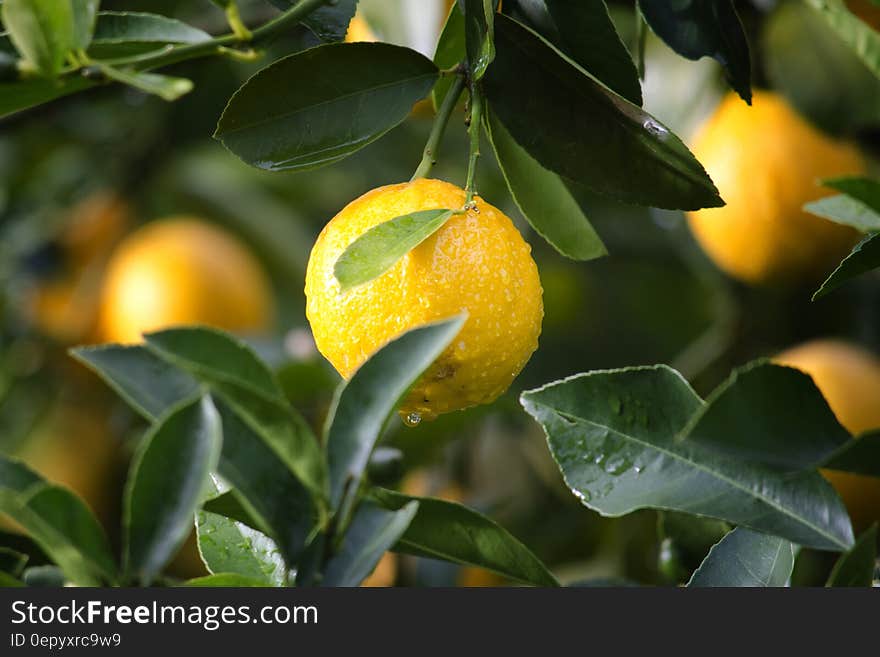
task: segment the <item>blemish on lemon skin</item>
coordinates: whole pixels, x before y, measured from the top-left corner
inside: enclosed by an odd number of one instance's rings
[[[423,422],[438,414],[493,400],[505,390],[537,346],[543,314],[541,286],[530,250],[510,220],[496,209],[478,198],[479,216],[472,212],[451,218],[447,224],[380,277],[360,287],[358,296],[341,304],[324,284],[321,272],[331,271],[336,259],[348,243],[374,225],[389,218],[422,209],[463,206],[465,191],[442,181],[422,180],[375,189],[349,204],[324,228],[311,254],[306,282],[307,312],[318,348],[346,377],[373,352],[409,328],[468,310],[469,318],[456,340],[437,362],[454,362],[454,372],[431,385],[431,394],[426,394],[426,381],[440,373],[442,368],[427,371],[425,379],[416,384],[401,413],[418,412]]]

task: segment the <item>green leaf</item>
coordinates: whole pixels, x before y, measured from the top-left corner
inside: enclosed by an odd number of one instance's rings
[[[268,585],[262,580],[256,579],[233,573],[219,573],[187,580],[178,586],[187,587],[217,587],[228,588],[251,587],[265,587]]]
[[[197,515],[198,546],[201,557],[210,572],[215,574],[232,573],[262,582],[266,586],[285,586],[287,569],[284,559],[277,546],[268,536],[245,525],[217,514],[201,510]]]
[[[743,460],[757,462],[787,470],[815,469],[852,438],[840,424],[810,376],[798,370],[761,361],[757,361],[733,372],[728,379],[709,396],[707,403],[695,414],[682,434],[690,444],[700,444],[712,448],[715,452]]]
[[[65,578],[64,572],[58,567],[50,565],[42,565],[29,568],[24,571],[22,578],[24,585],[28,587],[49,588],[58,589],[64,587],[68,583]]]
[[[84,50],[89,47],[95,27],[98,8],[100,0],[71,0],[73,15],[73,35],[72,48]]]
[[[357,6],[357,0],[337,0],[336,2],[328,3],[309,14],[302,20],[302,24],[309,28],[320,40],[327,42],[342,41],[345,37],[349,24],[355,13]],[[289,9],[297,4],[298,0],[269,0],[274,6],[283,11]]]
[[[807,4],[821,15],[840,38],[849,45],[876,76],[880,77],[880,34],[848,10],[843,0],[806,0]]]
[[[119,69],[105,65],[98,65],[101,72],[112,80],[122,83],[148,94],[155,95],[169,102],[174,101],[193,90],[193,82],[187,79],[157,74]]]
[[[7,573],[0,571],[0,588],[13,588],[24,587],[25,585],[22,581]]]
[[[247,163],[259,168],[273,170],[304,170],[337,162],[379,138],[406,118],[415,102],[424,97],[435,83],[439,72],[431,61],[411,49],[380,43],[326,44],[288,56],[263,69],[247,81],[231,98],[219,121],[215,135],[227,148]]]
[[[279,383],[269,368],[246,343],[221,330],[208,327],[181,327],[145,334],[147,347],[166,361],[193,373],[197,377],[205,381],[229,383],[251,391],[270,400],[284,401],[284,395]]]
[[[74,45],[74,19],[70,0],[6,0],[0,10],[0,17],[13,43],[27,64],[46,77],[54,77],[62,70],[67,54]]]
[[[259,519],[250,514],[252,513],[241,500],[239,494],[233,489],[206,500],[203,505],[203,510],[213,514],[222,516],[228,519],[233,520],[252,529],[260,530],[261,523]]]
[[[826,21],[803,2],[781,2],[762,24],[762,51],[766,73],[772,88],[784,95],[797,111],[822,129],[832,134],[848,136],[880,120],[880,86],[875,75],[862,61],[830,28]]]
[[[862,232],[876,231],[880,230],[880,215],[862,202],[845,194],[840,194],[823,198],[805,205],[803,210],[843,225],[851,226]]]
[[[460,0],[464,13],[466,50],[470,72],[470,76],[473,81],[479,81],[495,57],[494,32],[495,0]]]
[[[680,140],[651,116],[608,89],[563,55],[539,35],[504,15],[496,16],[496,59],[485,75],[483,86],[496,116],[516,141],[543,166],[566,178],[623,201],[673,209],[694,209],[724,204],[706,172]]]
[[[859,537],[852,549],[841,555],[832,570],[827,583],[828,587],[872,587],[877,556],[877,547],[878,525],[875,523]]]
[[[321,584],[326,586],[345,587],[359,586],[373,571],[381,558],[398,540],[406,530],[418,510],[419,502],[412,501],[396,510],[389,510],[365,500],[358,508],[346,532],[340,550],[328,561]]]
[[[629,52],[620,37],[610,16],[605,2],[571,2],[567,0],[520,0],[504,3],[504,11],[515,16],[519,14],[527,18],[527,24],[575,62],[617,93],[636,105],[642,105],[641,87],[637,69]]]
[[[517,539],[491,519],[463,505],[434,498],[413,497],[383,489],[372,489],[370,494],[386,507],[396,509],[414,501],[418,502],[418,511],[407,529],[393,549],[398,552],[448,561],[455,563],[480,567],[524,583],[539,586],[558,586],[558,582],[543,563]]]
[[[880,477],[880,431],[874,431],[855,437],[844,445],[823,463],[823,468],[876,477]]]
[[[786,587],[792,572],[794,563],[793,543],[781,538],[743,528],[738,526],[712,548],[708,555],[689,581],[688,587]]]
[[[0,512],[5,513],[22,526],[28,534],[52,560],[60,566],[71,581],[84,585],[94,585],[115,580],[116,567],[106,538],[100,525],[85,504],[69,490],[50,484],[22,463],[0,456]]]
[[[339,509],[343,499],[356,493],[374,447],[389,416],[394,412],[409,389],[445,349],[459,332],[465,321],[465,316],[457,316],[444,321],[425,325],[411,330],[386,345],[358,369],[348,382],[342,384],[338,389],[327,418],[325,443],[329,468],[331,508]]]
[[[198,390],[198,383],[190,376],[160,358],[143,346],[125,346],[112,344],[93,347],[79,347],[71,350],[70,354],[96,373],[136,411],[149,421],[155,421],[183,400],[192,398]]]
[[[352,242],[339,257],[334,266],[334,274],[340,285],[341,293],[379,277],[410,251],[436,232],[456,213],[452,209],[433,209],[415,212],[390,219],[371,228]]]
[[[37,78],[9,83],[0,83],[0,118],[2,118],[92,87],[97,85],[98,81],[81,76],[52,79],[43,79]]]
[[[245,420],[221,399],[217,399],[216,403],[222,419],[223,433],[223,446],[218,470],[223,479],[233,486],[239,502],[247,511],[247,516],[254,519],[257,529],[274,540],[281,550],[288,564],[295,564],[318,522],[318,512],[311,493],[293,473],[287,464]]]
[[[159,49],[169,45],[201,43],[211,39],[211,35],[178,20],[151,13],[103,11],[98,14],[93,37],[89,50],[90,57],[101,59],[132,56]]]
[[[531,226],[562,255],[577,260],[590,260],[607,254],[606,248],[566,186],[558,176],[544,168],[516,143],[490,110],[487,126],[491,143],[508,187],[518,207]]]
[[[288,466],[316,495],[323,497],[326,493],[326,471],[322,453],[317,440],[306,423],[288,404],[280,384],[269,368],[245,343],[222,331],[201,327],[188,327],[171,329],[149,334],[146,338],[148,348],[165,360],[182,368],[204,383],[209,384],[237,414]]]
[[[641,11],[652,30],[676,52],[689,59],[696,60],[708,55],[723,65],[729,83],[746,102],[751,103],[751,66],[748,42],[741,23],[731,0],[713,0],[709,2],[678,2],[674,0],[649,0],[638,3]]]
[[[868,178],[856,176],[845,176],[836,178],[826,179],[822,181],[822,185],[834,189],[859,201],[876,212],[880,214],[880,181]],[[880,228],[879,225],[870,229]]]
[[[465,60],[466,54],[464,17],[456,2],[450,8],[449,13],[438,41],[433,61],[439,70],[446,70],[451,69]],[[438,80],[432,91],[432,101],[435,111],[440,107],[453,82],[453,75],[444,75]]]
[[[819,299],[851,279],[880,267],[880,233],[873,233],[864,238],[854,247],[852,251],[828,277],[813,295],[813,300]]]
[[[29,556],[5,546],[0,546],[0,572],[2,572],[16,577],[20,576],[27,563]]]
[[[576,376],[522,394],[522,406],[543,425],[552,454],[568,486],[583,504],[605,516],[620,516],[642,508],[665,509],[712,517],[775,534],[805,546],[829,550],[845,550],[853,543],[852,528],[844,506],[830,485],[815,471],[792,472],[787,469],[736,459],[699,441],[678,438],[704,404],[677,372],[665,366],[593,372]]]
[[[153,426],[143,440],[133,460],[126,485],[123,505],[125,536],[125,567],[127,574],[143,584],[149,584],[178,550],[190,531],[192,520],[211,472],[216,468],[222,442],[222,430],[218,413],[209,397],[201,397],[178,407]]]

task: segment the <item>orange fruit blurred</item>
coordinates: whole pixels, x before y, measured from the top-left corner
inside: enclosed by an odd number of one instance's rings
[[[260,264],[245,246],[225,231],[213,225],[192,217],[173,217],[151,223],[127,237],[114,252],[108,265],[101,295],[99,330],[102,340],[125,343],[140,343],[142,333],[182,324],[202,324],[240,333],[259,333],[268,329],[272,321],[274,309],[269,280]]]
[[[770,92],[756,91],[751,108],[731,92],[700,130],[693,143],[693,151],[713,179],[727,206],[688,213],[689,225],[697,241],[718,267],[730,275],[750,284],[765,284],[817,278],[828,273],[848,252],[859,236],[855,230],[803,211],[804,204],[832,193],[817,183],[824,178],[865,173],[866,163],[854,145],[825,136],[798,115],[781,96]]]

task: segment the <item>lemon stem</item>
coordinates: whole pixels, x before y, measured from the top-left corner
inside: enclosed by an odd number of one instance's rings
[[[468,132],[470,139],[470,152],[465,190],[467,194],[466,199],[466,205],[472,204],[475,191],[475,178],[477,162],[480,155],[480,136],[483,108],[482,93],[473,81],[470,86],[470,108]]]
[[[253,37],[251,31],[246,27],[241,18],[236,2],[230,2],[225,11],[227,22],[233,33],[240,41],[250,41]]]
[[[411,180],[414,180],[426,177],[436,163],[439,150],[439,146],[453,111],[463,91],[465,83],[464,75],[456,75],[439,108],[423,152],[421,161]]]

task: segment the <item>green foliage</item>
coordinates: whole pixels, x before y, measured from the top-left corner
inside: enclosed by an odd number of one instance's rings
[[[0,16],[13,44],[21,54],[26,65],[45,77],[53,77],[61,71],[66,55],[74,45],[74,17],[70,0],[7,0],[2,6]]]
[[[396,217],[375,226],[353,241],[338,258],[334,266],[334,275],[340,284],[342,292],[367,282],[376,278],[389,269],[402,257],[441,228],[454,214],[456,210],[446,209],[435,209],[416,212]]]
[[[713,547],[699,568],[695,571],[688,584],[689,587],[786,587],[794,566],[794,546],[788,540],[738,527],[732,531]]]
[[[871,587],[873,582],[877,555],[877,545],[878,527],[876,523],[861,535],[852,549],[840,556],[830,575],[827,585],[831,587]]]

